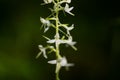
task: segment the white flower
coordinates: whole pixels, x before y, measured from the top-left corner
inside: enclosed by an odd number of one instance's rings
[[[69,28],[68,26],[63,24],[64,25],[60,25],[62,26],[67,30],[67,34],[70,35],[70,31],[74,28],[74,24],[72,24]]]
[[[46,32],[49,28],[51,23],[50,22],[50,21],[40,17],[40,21],[41,21],[45,30],[43,31]]]
[[[47,62],[50,64],[57,64],[56,73],[60,70],[61,67],[66,67],[67,68],[75,65],[71,63],[68,63],[66,57],[62,57],[61,59],[57,60],[51,60]]]
[[[64,40],[65,43],[71,46],[73,46],[77,43],[72,41],[72,36],[69,36],[68,40]]]
[[[61,59],[57,60],[51,60],[47,62],[50,64],[54,64],[61,63],[59,64],[63,67],[67,66],[65,67],[74,66],[74,64],[70,63],[68,63],[66,57],[62,57]]]
[[[53,0],[43,0],[45,4],[53,3],[52,2]]]
[[[47,58],[46,51],[46,47],[45,49],[42,45],[38,45],[40,51],[36,57],[37,59],[42,53],[44,57]]]
[[[74,7],[70,7],[70,9],[68,4],[66,4],[64,9],[65,11],[65,12],[69,13],[69,14],[74,16],[74,14],[70,12]]]

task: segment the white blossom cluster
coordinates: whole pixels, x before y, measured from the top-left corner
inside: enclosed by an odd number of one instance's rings
[[[73,16],[75,15],[70,11],[72,11],[74,7],[69,7],[69,5],[71,2],[71,0],[42,0],[44,1],[43,5],[50,4],[50,3],[53,4],[53,8],[51,9],[50,9],[52,13],[51,15],[46,18],[44,18],[40,17],[40,20],[42,24],[42,26],[44,29],[44,33],[46,33],[50,28],[54,28],[56,31],[57,27],[56,29],[56,25],[55,23],[57,23],[58,30],[59,32],[55,34],[53,39],[51,39],[45,36],[43,37],[47,39],[46,43],[49,44],[45,47],[41,45],[38,45],[40,51],[36,57],[37,59],[42,53],[44,57],[47,58],[48,58],[47,56],[47,52],[45,51],[50,50],[49,53],[53,52],[56,53],[57,51],[55,44],[56,45],[58,45],[65,44],[72,47],[73,49],[77,50],[75,46],[73,46],[77,43],[74,41],[73,42],[73,38],[70,33],[71,30],[74,29],[74,25],[73,23],[70,27],[68,24],[62,24],[59,19],[59,17],[56,17],[56,13],[61,12],[59,11],[63,11]],[[59,68],[57,65],[56,74],[60,69],[62,67],[66,67],[73,66],[73,64],[67,62],[67,61],[66,57],[62,56],[64,57],[55,58],[57,59],[48,61],[49,64],[54,64],[58,65],[59,63]],[[54,24],[53,21],[55,21],[55,22]],[[62,34],[62,35],[59,34],[63,33]],[[65,31],[62,30],[64,29]],[[54,47],[53,45],[54,44]]]

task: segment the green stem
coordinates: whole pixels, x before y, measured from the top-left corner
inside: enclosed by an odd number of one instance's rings
[[[59,72],[57,72],[56,75],[56,80],[60,80],[59,76]]]
[[[59,11],[57,10],[58,8],[58,4],[56,7],[56,40],[59,40],[59,26],[58,22],[59,24],[59,19],[58,14],[59,16]],[[59,47],[59,43],[57,42],[55,43],[56,49],[56,56],[57,60],[61,59],[61,57]],[[57,66],[57,64],[59,64],[58,62],[56,65],[56,70],[57,72],[55,72],[56,76],[56,80],[60,80],[59,77],[59,73],[60,69],[57,71],[58,67],[61,67],[59,66],[61,65]],[[58,3],[58,0],[57,1]]]
[[[57,9],[56,14],[56,37],[57,35],[56,40],[60,40],[59,39],[58,35],[59,37],[59,28],[58,24],[59,20],[58,15],[59,15],[59,11]],[[59,53],[60,53],[59,50],[60,52],[59,48],[59,44],[57,42],[55,43],[56,49],[56,55],[57,59],[60,59],[61,57]]]

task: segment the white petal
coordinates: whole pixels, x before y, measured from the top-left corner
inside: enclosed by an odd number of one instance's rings
[[[53,39],[48,41],[46,42],[48,43],[55,43],[55,39]]]
[[[69,12],[75,7],[71,7],[66,10]]]
[[[46,25],[49,26],[50,26],[50,21],[48,20],[46,20]]]
[[[68,44],[71,46],[73,46],[77,43],[75,42],[70,42]]]
[[[67,63],[67,61],[65,57],[64,56],[61,60],[60,64],[62,65],[60,66],[65,66]]]
[[[48,0],[49,4],[50,3],[54,0]]]
[[[74,64],[70,63],[65,65],[67,67],[74,66]]]
[[[67,3],[71,3],[71,0],[67,0]]]
[[[71,26],[66,29],[71,30],[74,28],[74,24],[71,25]]]
[[[47,22],[46,21],[44,18],[40,17],[40,20],[43,24]]]
[[[66,11],[67,13],[73,16],[75,15],[69,11]]]
[[[43,46],[42,45],[38,45],[39,48],[43,48]]]
[[[47,57],[46,52],[47,51],[43,50],[43,55],[46,59]]]
[[[57,64],[57,61],[56,60],[52,60],[47,62],[50,64]]]

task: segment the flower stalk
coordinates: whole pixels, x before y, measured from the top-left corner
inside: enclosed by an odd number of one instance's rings
[[[46,44],[47,42],[47,46],[43,47],[45,46],[40,45],[38,46],[40,50],[40,51],[36,57],[37,59],[42,53],[43,55],[47,60],[48,56],[47,58],[47,52],[46,52],[48,48],[50,50],[49,53],[55,53],[56,57],[56,59],[55,60],[51,60],[47,62],[50,64],[56,64],[56,68],[55,72],[56,76],[56,80],[60,80],[59,75],[60,70],[62,67],[66,67],[67,68],[73,66],[74,66],[74,64],[68,63],[66,57],[62,56],[64,57],[61,56],[60,49],[60,45],[65,44],[72,47],[75,51],[76,50],[78,49],[74,46],[76,43],[77,42],[73,41],[73,39],[70,33],[71,30],[74,29],[74,24],[71,24],[73,25],[69,27],[68,24],[62,24],[59,19],[59,12],[62,11],[63,11],[73,16],[75,15],[70,11],[75,7],[70,7],[69,9],[69,5],[71,2],[71,0],[42,0],[45,2],[41,4],[44,5],[53,4],[53,8],[51,9],[50,7],[50,9],[52,13],[46,18],[45,19],[41,17],[40,18],[41,24],[42,22],[42,26],[44,29],[44,33],[46,33],[49,29],[50,28],[54,28],[55,30],[55,34],[54,39],[51,39],[45,36],[43,36],[46,40],[47,38]],[[63,29],[67,31],[66,32],[64,31],[63,30]],[[64,4],[65,4],[65,6],[61,5]],[[54,46],[50,45],[53,44],[54,44]],[[55,21],[54,22],[54,23],[51,22]]]

